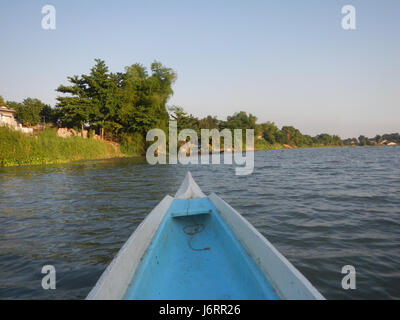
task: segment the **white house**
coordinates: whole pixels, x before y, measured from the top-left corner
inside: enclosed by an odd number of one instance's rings
[[[21,123],[20,123],[16,120],[15,115],[16,111],[12,109],[5,106],[0,106],[0,126],[7,126],[24,133],[29,133],[29,134],[33,133],[33,129],[29,128],[23,127]]]
[[[0,106],[0,124],[4,125],[8,125],[14,127],[18,125],[18,123],[15,118],[15,110],[7,108],[6,106]]]

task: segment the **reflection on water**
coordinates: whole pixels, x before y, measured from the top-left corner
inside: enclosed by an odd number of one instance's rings
[[[30,299],[51,298],[84,298],[113,257],[142,220],[166,194],[174,194],[189,169],[206,194],[215,192],[237,209],[261,232],[329,299],[400,298],[400,219],[400,147],[373,147],[368,148],[342,148],[262,151],[256,153],[254,174],[247,176],[235,176],[234,166],[224,165],[191,166],[173,165],[149,166],[143,158],[79,162],[58,165],[0,168],[0,298],[26,298]],[[41,289],[41,267],[46,264],[55,265],[57,273],[57,290]],[[341,267],[347,264],[353,265],[357,272],[357,289],[344,291],[341,287]]]

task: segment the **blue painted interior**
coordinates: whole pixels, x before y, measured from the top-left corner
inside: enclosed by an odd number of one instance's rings
[[[210,206],[208,198],[198,198],[200,199],[181,200],[177,200],[173,201],[170,207],[171,216],[174,217],[203,214],[207,214],[211,213],[212,208]]]
[[[125,294],[124,299],[233,299],[280,299],[269,281],[234,235],[213,204],[207,197],[202,199],[174,200],[171,205],[137,269]]]

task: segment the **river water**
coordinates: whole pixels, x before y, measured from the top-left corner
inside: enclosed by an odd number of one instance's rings
[[[206,194],[215,192],[236,209],[247,219],[302,272],[327,299],[400,299],[400,147],[366,147],[362,148],[330,148],[260,151],[256,152],[254,173],[247,176],[236,176],[233,165],[166,165],[150,166],[141,158],[78,162],[60,165],[0,168],[0,299],[82,299],[86,296],[108,264],[134,230],[156,204],[167,194],[174,195],[188,170]],[[44,290],[41,286],[41,267],[48,264],[56,267],[57,286],[55,290]],[[340,284],[345,275],[340,272],[345,265],[353,265],[356,271],[356,290],[344,290]]]

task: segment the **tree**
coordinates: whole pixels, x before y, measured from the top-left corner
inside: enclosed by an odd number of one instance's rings
[[[200,123],[198,119],[191,114],[189,116],[182,108],[178,106],[173,106],[169,108],[171,120],[173,120],[177,121],[177,127],[178,131],[182,130],[183,129],[191,129],[195,130],[198,135],[200,132]]]
[[[41,110],[40,113],[40,115],[42,122],[47,123],[51,122],[55,123],[57,121],[55,113],[51,106],[46,104]]]
[[[55,90],[65,94],[69,94],[72,96],[64,97],[57,97],[58,103],[56,106],[56,112],[62,125],[69,127],[78,127],[83,131],[84,124],[88,122],[92,104],[91,100],[88,97],[88,90],[87,85],[83,79],[76,76],[71,77],[67,77],[71,85],[67,86],[61,85]]]
[[[125,135],[134,135],[138,133],[144,136],[149,129],[156,127],[167,129],[169,117],[166,108],[166,103],[172,94],[172,85],[176,78],[176,74],[170,69],[157,62],[152,63],[150,76],[145,67],[139,64],[134,64],[125,68],[125,73],[111,73],[103,60],[95,59],[95,65],[91,68],[90,75],[84,75],[67,78],[71,84],[68,86],[60,85],[56,91],[71,95],[58,97],[57,111],[63,124],[69,126],[82,126],[87,125],[99,130],[102,138]]]
[[[342,143],[341,138],[335,135],[332,136],[326,133],[323,133],[318,135],[313,138],[314,143],[319,144],[326,145],[324,146],[335,145],[341,145]]]
[[[367,138],[365,137],[366,136],[360,135],[358,139],[360,147],[361,146],[363,146],[367,145]]]
[[[116,115],[116,107],[118,104],[120,96],[118,91],[119,75],[110,74],[104,61],[99,59],[95,59],[95,64],[91,69],[91,73],[87,75],[68,77],[71,86],[60,85],[56,90],[61,93],[72,95],[65,97],[61,96],[56,99],[60,102],[56,105],[62,124],[71,127],[80,127],[83,131],[85,123],[90,126],[99,127],[102,139],[104,139],[104,130],[106,127],[113,128],[118,127],[114,123]]]
[[[116,98],[115,94],[116,88],[115,84],[104,61],[100,59],[95,59],[96,64],[91,69],[90,75],[81,75],[86,86],[86,92],[85,92],[91,103],[87,107],[89,111],[88,114],[91,121],[95,124],[100,127],[100,134],[102,139],[104,139],[104,130],[106,125],[105,122],[110,120],[115,114],[115,103]]]
[[[162,67],[160,63],[152,63],[152,75],[149,76],[144,66],[137,64],[127,67],[122,82],[122,107],[120,115],[121,122],[129,132],[140,132],[144,134],[150,129],[156,127],[167,130],[169,117],[166,107],[166,103],[172,93],[171,87],[176,75],[170,69]]]
[[[296,146],[300,146],[303,145],[303,136],[300,131],[292,126],[283,126],[278,136],[278,142],[286,144],[291,144]]]
[[[83,131],[85,123],[87,123],[89,119],[89,116],[91,108],[91,102],[87,99],[83,99],[76,97],[62,97],[58,98],[59,102],[57,106],[58,108],[59,119],[64,126],[71,127],[75,127],[80,129]]]
[[[303,144],[307,146],[312,146],[313,144],[313,140],[311,136],[309,135],[303,135]]]
[[[232,116],[227,116],[227,120],[224,124],[224,128],[225,127],[232,130],[235,129],[255,129],[256,125],[257,117],[256,117],[251,114],[247,115],[247,113],[243,111],[242,111],[234,113]]]
[[[1,106],[5,104],[4,100],[2,96],[0,96],[0,106]]]
[[[278,127],[272,122],[271,122],[267,121],[269,122],[263,123],[261,125],[262,135],[264,139],[265,140],[269,143],[271,144],[275,144],[276,142],[279,131]]]
[[[199,125],[200,129],[214,129],[214,128],[218,129],[219,125],[219,123],[218,119],[214,116],[208,115],[208,116],[204,118],[199,120]]]

